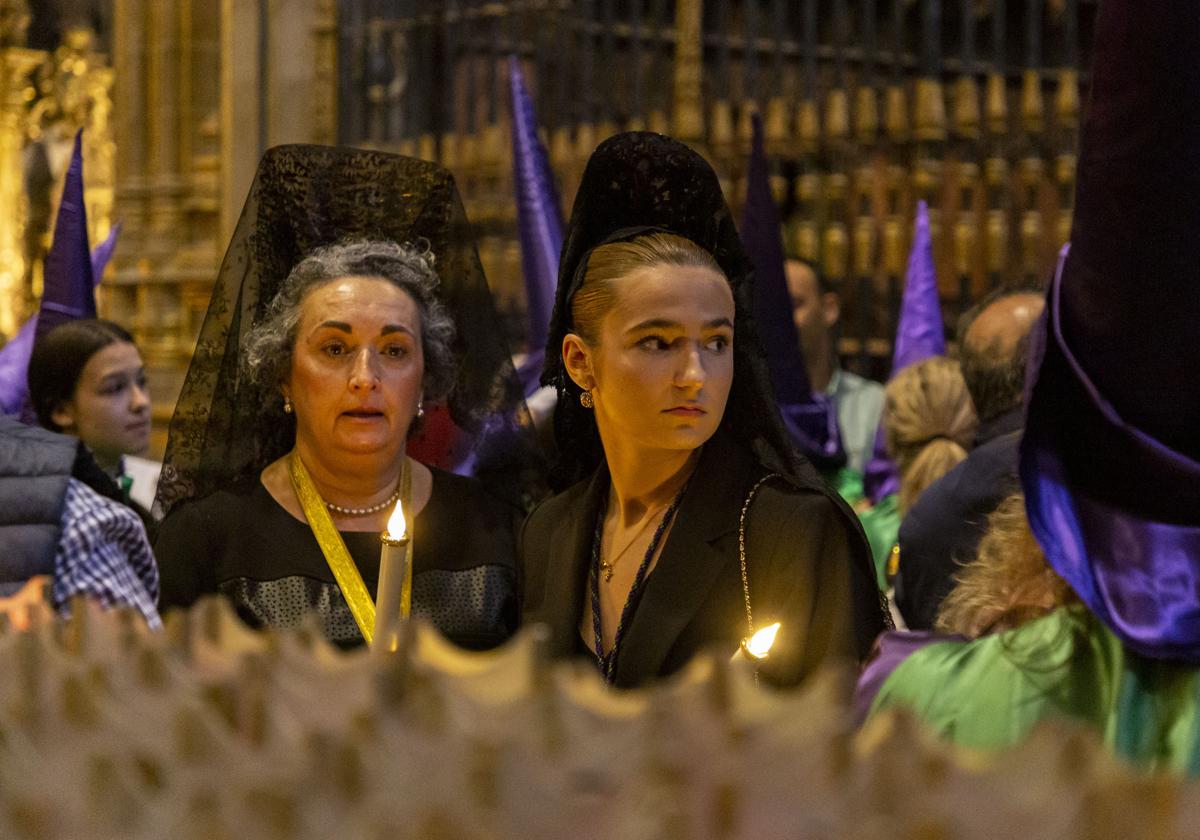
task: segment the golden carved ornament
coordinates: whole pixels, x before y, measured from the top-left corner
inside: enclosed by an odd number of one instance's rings
[[[849,239],[845,223],[838,221],[828,223],[824,232],[822,253],[823,257],[822,263],[827,275],[836,280],[844,280],[847,276]]]
[[[1063,69],[1059,71],[1058,82],[1055,99],[1055,112],[1060,125],[1074,127],[1078,120],[1080,112],[1080,100],[1078,72],[1073,69]]]
[[[1027,132],[1037,134],[1043,130],[1045,108],[1040,75],[1036,69],[1026,69],[1022,77],[1021,116],[1023,129]]]
[[[797,116],[797,133],[799,137],[801,149],[808,154],[816,153],[821,140],[819,111],[817,103],[812,100],[805,100],[800,105]]]
[[[986,221],[987,253],[988,271],[999,275],[1005,271],[1008,256],[1009,228],[1008,216],[1004,210],[993,209],[988,211]]]
[[[675,13],[676,50],[674,66],[674,94],[673,123],[675,136],[685,142],[703,140],[704,128],[702,101],[703,45],[702,40],[703,5],[702,0],[678,0]]]
[[[874,265],[876,233],[876,221],[871,215],[859,215],[855,222],[853,238],[854,242],[854,256],[855,274],[860,277],[871,276],[874,271]]]
[[[801,203],[808,204],[814,203],[817,199],[820,193],[821,183],[821,178],[819,174],[810,171],[803,174],[796,180],[795,193],[797,201]]]
[[[27,42],[27,34],[31,19],[30,9],[27,0],[0,0],[0,48],[25,47]]]
[[[860,86],[856,92],[855,113],[855,125],[856,133],[859,143],[865,146],[872,145],[877,139],[879,128],[879,106],[877,93],[873,86]]]
[[[954,228],[954,262],[956,272],[961,276],[970,275],[974,260],[977,238],[977,228],[973,211],[960,212]]]
[[[787,101],[779,97],[773,97],[768,101],[766,115],[764,123],[764,132],[767,142],[774,145],[778,145],[788,141],[790,132],[789,105]]]
[[[734,131],[732,107],[727,100],[718,100],[713,105],[711,110],[709,135],[712,143],[719,147],[732,145],[734,141]]]
[[[884,120],[886,132],[890,141],[894,143],[903,143],[908,139],[909,125],[906,94],[903,88],[898,86],[888,86],[885,95],[885,113]]]
[[[773,200],[777,207],[782,205],[786,202],[788,187],[788,181],[783,175],[777,174],[773,174],[769,176],[769,184]]]
[[[981,134],[981,123],[979,89],[975,79],[971,77],[964,76],[956,80],[954,87],[954,131],[961,138],[972,140],[978,139]]]
[[[914,125],[914,133],[917,140],[924,141],[944,141],[947,135],[947,122],[943,87],[940,81],[930,78],[921,78],[916,80],[916,105]]]
[[[902,276],[904,269],[906,256],[905,227],[902,216],[895,214],[887,217],[883,222],[882,249],[882,260],[885,272],[889,275],[896,276]]]
[[[1008,116],[1007,87],[1005,78],[1001,73],[993,72],[988,75],[986,83],[985,106],[985,115],[988,131],[993,134],[1002,135],[1007,133],[1008,127]]]
[[[792,225],[792,240],[796,251],[801,258],[810,261],[817,261],[819,254],[819,239],[816,222],[809,218],[801,218]]]
[[[836,142],[848,139],[850,135],[850,114],[849,97],[847,91],[839,87],[829,92],[826,102],[825,121],[825,136],[827,140]]]
[[[1039,268],[1040,250],[1043,238],[1042,213],[1038,210],[1027,210],[1021,214],[1020,232],[1022,255],[1022,263],[1024,270],[1027,274],[1036,274]]]

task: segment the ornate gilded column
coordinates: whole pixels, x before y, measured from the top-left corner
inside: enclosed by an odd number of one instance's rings
[[[120,83],[115,86],[114,97],[115,134],[121,139],[116,148],[115,173],[117,181],[115,200],[120,209],[124,245],[138,252],[145,231],[147,187],[145,176],[147,165],[147,101],[146,34],[145,21],[147,0],[114,0],[114,72]]]
[[[23,238],[25,217],[22,175],[22,155],[26,138],[25,117],[27,104],[24,95],[28,76],[44,59],[43,53],[18,47],[0,49],[0,332],[11,337],[29,314],[25,309]]]
[[[948,134],[948,126],[944,90],[939,74],[941,62],[940,42],[942,17],[941,0],[921,0],[922,27],[921,40],[922,66],[921,75],[916,79],[913,133],[916,144],[916,157],[913,184],[918,199],[926,201],[929,209],[930,234],[936,250],[940,232],[941,211],[940,193],[943,187],[943,162]]]
[[[702,40],[703,0],[678,0],[676,7],[676,35],[673,83],[673,127],[676,138],[684,142],[697,142],[704,140],[705,130],[702,105],[703,44]]]
[[[1010,227],[1008,194],[1010,175],[1010,167],[1005,149],[1008,126],[1007,91],[1004,76],[994,71],[987,79],[985,107],[989,153],[984,163],[983,178],[987,206],[985,226],[987,249],[986,265],[992,285],[999,285],[1006,273],[1009,260]]]
[[[113,110],[112,92],[114,76],[113,68],[91,63],[84,79],[84,93],[90,105],[84,129],[84,152],[87,187],[86,197],[90,242],[97,243],[107,237],[113,223],[116,175],[116,142],[114,138],[112,122]]]
[[[907,223],[909,175],[906,165],[912,136],[910,125],[908,96],[904,82],[905,24],[906,5],[904,0],[892,0],[890,36],[891,60],[890,74],[884,96],[884,129],[886,156],[885,189],[885,217],[882,224],[881,257],[884,273],[890,278],[902,278],[904,274],[907,249],[908,227]]]
[[[1077,162],[1078,126],[1080,110],[1079,79],[1077,69],[1079,61],[1078,46],[1078,21],[1079,5],[1077,0],[1067,0],[1059,11],[1062,22],[1063,60],[1058,75],[1058,84],[1055,100],[1055,109],[1057,128],[1057,154],[1055,162],[1054,177],[1058,195],[1058,216],[1056,222],[1056,244],[1069,241],[1072,223]]]
[[[147,109],[144,117],[149,124],[148,158],[149,184],[149,230],[152,236],[143,243],[146,250],[162,255],[172,250],[181,226],[180,197],[184,186],[180,171],[180,105],[181,83],[180,60],[180,0],[153,0],[147,7],[150,30]]]
[[[1018,179],[1020,187],[1022,210],[1020,226],[1020,235],[1022,246],[1022,266],[1025,276],[1032,278],[1038,275],[1044,227],[1040,199],[1041,186],[1045,175],[1046,164],[1040,149],[1040,138],[1044,128],[1044,103],[1040,75],[1036,69],[1026,69],[1023,74],[1021,104],[1021,122],[1024,135],[1025,152],[1018,163]]]

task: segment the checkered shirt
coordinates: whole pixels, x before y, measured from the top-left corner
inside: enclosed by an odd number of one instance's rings
[[[151,628],[159,629],[162,625],[156,606],[159,584],[157,567],[141,520],[132,509],[103,497],[78,480],[71,478],[68,483],[61,523],[62,532],[54,560],[53,606],[64,613],[72,596],[79,594],[93,598],[107,608],[130,607],[140,611]]]

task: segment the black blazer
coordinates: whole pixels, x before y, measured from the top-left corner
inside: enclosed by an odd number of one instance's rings
[[[855,516],[829,490],[778,477],[761,487],[748,515],[746,555],[752,605],[756,628],[779,620],[783,625],[770,657],[761,670],[763,677],[779,685],[793,685],[826,659],[862,660],[887,621],[875,582],[869,547]],[[696,653],[709,648],[731,657],[747,630],[738,548],[738,520],[749,490],[768,471],[746,450],[719,433],[706,447],[655,568],[646,583],[642,599],[624,635],[614,680],[619,687],[630,687],[679,671]],[[522,570],[522,621],[548,625],[552,655],[565,658],[592,647],[578,633],[584,608],[592,541],[599,504],[608,487],[607,469],[602,466],[596,475],[543,502],[526,519],[519,542]]]

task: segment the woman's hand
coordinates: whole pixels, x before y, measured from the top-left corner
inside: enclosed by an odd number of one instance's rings
[[[12,626],[19,630],[24,631],[52,615],[52,609],[46,597],[52,580],[49,576],[41,575],[29,579],[17,592],[10,596],[0,598],[0,614],[6,618]]]

